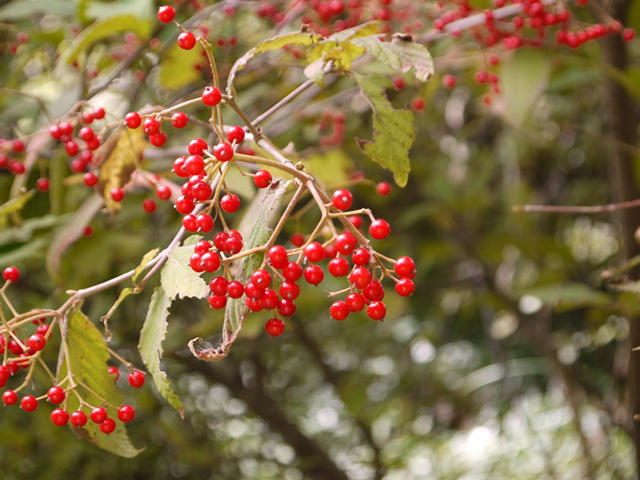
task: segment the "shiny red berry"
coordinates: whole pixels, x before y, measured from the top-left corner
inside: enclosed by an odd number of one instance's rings
[[[185,113],[181,112],[175,112],[172,116],[171,121],[172,125],[176,128],[180,129],[185,127],[188,123],[188,117]]]
[[[258,170],[254,175],[253,180],[256,187],[261,188],[265,188],[270,185],[272,180],[272,176],[270,172],[266,170]]]
[[[203,103],[208,106],[215,106],[220,103],[222,97],[219,89],[215,87],[209,86],[203,90],[201,97]]]
[[[73,426],[80,427],[84,426],[87,422],[87,415],[82,411],[78,410],[71,413],[70,418],[70,422]]]
[[[46,341],[44,336],[36,333],[30,336],[27,342],[27,344],[32,351],[36,352],[41,350],[46,346]]]
[[[13,405],[17,402],[18,398],[18,397],[15,391],[11,390],[8,390],[3,393],[3,403],[7,406]]]
[[[111,189],[110,194],[111,199],[116,202],[121,202],[124,198],[125,194],[123,190],[118,187],[116,187]]]
[[[69,417],[68,413],[64,409],[60,408],[57,408],[51,412],[50,418],[53,424],[57,426],[63,426],[67,424]]]
[[[213,152],[214,156],[218,161],[225,162],[229,160],[233,157],[233,149],[229,143],[225,142],[221,142],[214,147]]]
[[[336,301],[331,305],[330,310],[330,314],[333,319],[341,321],[346,319],[349,313],[349,310],[346,303],[343,301]]]
[[[317,285],[322,282],[324,277],[324,273],[321,267],[317,265],[310,265],[304,269],[304,275],[305,279],[308,283],[313,285]]]
[[[394,269],[397,274],[401,277],[412,278],[415,276],[416,270],[415,263],[411,257],[404,256],[397,259],[394,265]]]
[[[220,206],[222,210],[228,213],[234,213],[239,209],[240,205],[240,200],[238,196],[232,193],[230,193],[223,196],[220,200]]]
[[[385,220],[381,219],[377,219],[370,224],[369,231],[370,235],[375,239],[380,240],[385,238],[389,235],[390,231],[390,226]]]
[[[50,402],[54,404],[59,404],[63,402],[66,396],[65,392],[60,386],[54,386],[49,389],[47,393],[47,397]]]
[[[277,269],[281,269],[287,266],[288,262],[288,256],[286,248],[280,245],[275,245],[268,250],[267,256],[272,267]]]
[[[333,259],[329,261],[328,266],[328,270],[331,275],[335,277],[342,277],[348,274],[349,268],[349,263],[346,259],[342,257],[338,257]]]
[[[376,189],[377,193],[382,196],[384,196],[388,195],[391,191],[391,185],[387,182],[381,182],[377,184]]]
[[[95,423],[99,424],[103,422],[107,417],[107,412],[105,408],[103,407],[96,407],[91,411],[90,416],[91,420]]]
[[[124,405],[119,408],[119,409],[117,414],[119,419],[123,422],[126,423],[132,421],[135,417],[135,408],[130,405]]]
[[[6,281],[16,282],[20,279],[20,274],[19,270],[15,267],[11,266],[4,268],[3,275],[3,279]]]
[[[265,329],[268,334],[275,337],[281,335],[284,331],[285,327],[284,322],[280,319],[275,317],[268,320],[265,324]]]
[[[131,386],[135,388],[139,388],[143,386],[145,382],[145,373],[139,370],[133,370],[128,376],[128,381]]]
[[[237,144],[241,143],[245,137],[245,133],[243,128],[239,126],[231,126],[227,132],[227,140],[231,143],[235,142]]]
[[[136,112],[130,112],[125,115],[124,119],[127,126],[132,129],[138,128],[141,124],[142,121],[140,115]]]
[[[36,188],[40,191],[45,192],[49,190],[50,188],[50,182],[48,178],[41,177],[43,178],[39,178],[36,182]]]
[[[385,304],[381,301],[372,301],[367,308],[367,315],[373,320],[382,320],[386,314],[386,308]]]
[[[353,197],[350,191],[343,189],[337,189],[333,194],[332,198],[332,202],[335,207],[340,210],[348,210],[352,206],[353,202]]]
[[[319,242],[315,241],[305,247],[304,252],[304,256],[311,262],[315,263],[319,262],[323,259],[325,254],[324,248]]]
[[[192,49],[195,45],[196,39],[195,35],[191,32],[183,32],[179,34],[177,41],[179,47],[183,49],[188,50]]]
[[[173,7],[169,5],[165,5],[159,7],[157,15],[159,20],[164,23],[169,23],[174,19],[175,15],[175,11]]]
[[[395,285],[395,289],[397,293],[401,296],[409,296],[413,294],[415,289],[414,283],[411,279],[407,278],[401,278]]]
[[[117,382],[119,378],[120,374],[119,370],[117,367],[113,366],[109,366],[107,370],[110,375],[114,376],[114,382]]]
[[[115,430],[116,426],[116,424],[114,420],[110,418],[107,418],[99,427],[102,432],[106,434],[110,434],[111,433]]]

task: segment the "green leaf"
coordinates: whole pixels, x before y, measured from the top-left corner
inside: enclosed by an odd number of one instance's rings
[[[159,66],[158,81],[161,87],[168,90],[179,90],[200,80],[202,73],[192,67],[202,62],[203,58],[200,54],[201,48],[194,48],[190,50],[185,50],[179,47],[177,43],[170,47]]]
[[[231,95],[235,78],[240,70],[244,68],[251,59],[257,55],[269,51],[277,50],[287,45],[293,44],[309,46],[320,41],[322,37],[314,33],[301,31],[296,33],[290,33],[278,35],[258,44],[258,45],[247,52],[234,63],[229,73],[227,81],[227,93]]]
[[[68,348],[68,362],[79,392],[85,401],[93,405],[101,405],[102,401],[95,393],[111,404],[118,406],[123,404],[123,395],[116,387],[112,376],[107,373],[109,353],[104,340],[99,331],[80,310],[76,310],[67,320],[64,334]],[[116,429],[111,435],[105,435],[99,429],[99,425],[89,421],[84,428],[72,427],[76,434],[103,449],[127,458],[133,457],[142,451],[132,445],[127,433],[125,424],[118,422]],[[67,410],[71,412],[79,408],[79,401],[75,395],[69,394],[67,398]],[[57,377],[60,381],[68,375],[67,362],[61,360],[58,371]],[[95,394],[82,387],[82,384],[88,386]],[[111,411],[110,416],[115,416],[115,412]]]
[[[48,0],[45,2],[41,0],[19,0],[11,2],[0,9],[0,20],[26,18],[38,13],[45,13],[49,15],[71,16],[75,14],[76,8],[74,2],[67,0]]]
[[[141,19],[135,15],[126,14],[124,15],[117,15],[104,20],[94,22],[80,33],[72,42],[62,54],[60,60],[61,65],[65,63],[69,64],[76,60],[78,56],[94,44],[104,40],[112,35],[127,32],[132,32],[143,38],[149,37],[150,31],[150,21]]]
[[[141,274],[145,267],[150,261],[154,259],[160,250],[159,248],[155,248],[145,254],[142,258],[138,266],[135,268],[133,277],[132,278],[133,283],[136,283],[137,278]]]
[[[244,216],[239,229],[243,236],[245,249],[250,249],[264,244],[268,239],[277,220],[283,197],[292,181],[280,181],[272,184],[269,188],[262,191],[256,196]],[[243,298],[237,299],[229,298],[225,310],[222,338],[218,344],[212,347],[198,348],[204,341],[199,337],[192,339],[189,343],[189,347],[194,356],[202,360],[209,361],[219,360],[227,355],[231,346],[236,339],[242,327],[243,322],[249,311]],[[261,266],[264,257],[264,253],[257,253],[243,258],[239,264],[240,272],[234,277],[243,283],[247,281],[251,273]]]
[[[154,12],[154,6],[152,0],[120,0],[111,2],[97,1],[89,1],[85,13],[88,18],[95,19],[104,19],[119,15],[126,15],[124,14],[134,15],[139,18],[146,19],[151,19]]]
[[[14,215],[15,215],[21,211],[29,200],[34,196],[35,192],[34,190],[30,190],[16,197],[9,200],[0,206],[0,228],[5,227],[8,222],[8,217]]]
[[[536,101],[545,88],[549,80],[551,65],[550,57],[542,52],[530,49],[526,50],[520,49],[509,60],[501,64],[500,79],[502,90],[502,96],[504,100],[504,117],[515,126],[521,125]]]
[[[426,81],[434,73],[434,66],[432,58],[429,52],[424,45],[399,37],[394,37],[391,42],[382,41],[376,36],[370,36],[353,40],[354,43],[365,48],[367,52],[392,70],[397,73],[406,73],[412,70],[415,72],[416,78],[422,81]]]
[[[530,288],[525,290],[520,294],[525,295],[530,295],[539,298],[545,304],[560,309],[566,310],[591,306],[599,306],[608,304],[611,300],[609,296],[584,284],[576,283],[562,283]]]
[[[203,298],[207,296],[208,290],[208,286],[200,276],[201,274],[193,271],[189,265],[189,260],[193,252],[193,245],[185,245],[175,248],[169,253],[167,261],[161,271],[161,284],[164,291],[170,299],[188,297]]]
[[[184,419],[184,411],[182,403],[171,387],[166,374],[160,367],[160,360],[163,352],[162,343],[165,337],[167,329],[167,318],[172,300],[166,294],[161,287],[157,287],[152,296],[146,318],[141,331],[138,347],[142,360],[150,373],[159,392],[180,414]]]
[[[373,137],[371,141],[357,139],[358,145],[372,160],[393,173],[396,183],[402,187],[406,185],[410,168],[410,163],[408,155],[409,150],[415,139],[414,124],[414,118],[412,112],[405,110],[395,110],[385,95],[385,90],[392,86],[390,80],[383,76],[375,74],[367,76],[354,74],[357,83],[373,109]]]

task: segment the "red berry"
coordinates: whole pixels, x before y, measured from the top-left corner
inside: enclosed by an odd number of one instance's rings
[[[295,314],[296,310],[296,305],[292,300],[288,299],[281,299],[277,304],[278,309],[278,313],[282,316],[286,317]]]
[[[408,296],[412,295],[415,289],[414,283],[411,279],[407,278],[402,278],[396,283],[395,288],[396,292],[401,296]]]
[[[378,301],[384,299],[384,290],[381,284],[377,280],[373,280],[365,286],[363,290],[363,294],[367,300],[376,300]]]
[[[382,196],[384,196],[388,195],[391,191],[391,185],[387,182],[381,182],[377,184],[376,189],[377,193]]]
[[[135,388],[139,388],[143,386],[145,382],[145,373],[139,370],[133,370],[128,376],[128,381],[131,386]]]
[[[425,105],[425,100],[422,98],[415,98],[412,102],[412,108],[417,111],[421,111],[424,109]]]
[[[305,279],[308,283],[313,285],[317,285],[322,282],[324,277],[324,273],[321,267],[317,265],[310,265],[304,269],[304,275]]]
[[[59,404],[63,402],[66,396],[65,391],[61,387],[57,386],[52,386],[47,393],[47,397],[50,402],[54,404]]]
[[[105,109],[102,107],[98,107],[93,113],[94,120],[95,119],[103,119],[105,116]]]
[[[14,283],[18,281],[20,277],[20,273],[18,269],[15,267],[11,266],[4,268],[3,274],[3,278],[5,281],[9,281]]]
[[[629,28],[625,28],[622,32],[621,37],[622,35],[622,39],[626,42],[630,42],[635,36],[635,32],[633,29]]]
[[[107,371],[109,372],[107,373],[114,376],[114,382],[117,382],[119,378],[120,374],[119,370],[117,367],[113,366],[109,366]]]
[[[454,88],[457,82],[457,80],[455,76],[451,75],[446,75],[443,79],[443,83],[445,87],[450,88]]]
[[[39,178],[36,182],[36,188],[40,191],[45,192],[49,190],[50,186],[50,182],[48,178],[41,177],[43,178]]]
[[[17,401],[18,397],[15,391],[11,390],[8,390],[3,393],[3,403],[7,406],[14,405]]]
[[[184,215],[191,213],[194,210],[195,206],[193,199],[183,196],[181,196],[176,199],[175,207],[178,212]]]
[[[225,142],[221,142],[214,147],[213,152],[214,156],[218,161],[225,162],[229,160],[233,157],[233,149],[229,143]]]
[[[209,272],[215,272],[220,266],[221,261],[219,256],[217,252],[207,252],[201,256],[201,264],[204,271]]]
[[[304,236],[299,233],[295,233],[291,235],[290,240],[291,244],[295,246],[296,247],[300,247],[304,244],[305,240]]]
[[[285,327],[284,322],[280,319],[275,317],[268,320],[265,324],[265,329],[268,334],[275,337],[281,335],[284,331]]]
[[[56,140],[59,140],[62,135],[62,133],[59,126],[57,125],[53,125],[49,127],[49,132],[51,137]]]
[[[161,184],[156,187],[156,194],[160,200],[168,200],[171,196],[171,190],[169,186],[167,185]]]
[[[350,312],[355,312],[360,311],[364,308],[365,300],[362,294],[358,293],[352,293],[346,296],[345,302]]]
[[[280,285],[279,292],[280,295],[283,299],[294,300],[299,296],[300,289],[296,283],[289,281],[285,281]]]
[[[200,240],[195,244],[194,249],[194,253],[196,253],[201,255],[210,251],[211,249],[211,244],[209,241],[205,240]]]
[[[160,128],[160,122],[155,118],[148,117],[144,120],[143,125],[143,132],[147,135],[151,136],[158,133]]]
[[[208,232],[212,230],[214,222],[210,214],[202,213],[204,214],[199,214],[196,218],[197,230],[203,232]]]
[[[95,423],[99,424],[103,422],[107,417],[107,412],[105,408],[103,407],[96,407],[91,411],[90,416],[91,420]]]
[[[242,248],[243,244],[241,238],[231,236],[225,241],[224,248],[225,253],[232,254],[232,255],[238,253]]]
[[[209,86],[205,88],[201,96],[202,101],[205,105],[213,107],[220,103],[222,97],[219,89],[215,87]]]
[[[216,295],[225,295],[227,292],[227,287],[229,283],[226,278],[221,276],[217,276],[212,279],[209,284],[209,287],[212,293]]]
[[[352,254],[351,258],[353,263],[358,266],[364,266],[368,264],[371,258],[369,250],[365,248],[357,248]]]
[[[385,304],[381,301],[372,301],[367,308],[367,315],[373,320],[382,320],[386,314],[386,308]]]
[[[345,232],[337,236],[335,243],[336,251],[344,255],[351,254],[357,243],[357,241],[353,234],[349,232]]]
[[[321,261],[324,257],[324,249],[322,245],[318,242],[314,241],[305,247],[304,252],[304,256],[311,262],[316,263]]]
[[[350,191],[343,189],[337,189],[333,194],[332,198],[332,202],[335,207],[340,210],[348,210],[352,206],[353,202],[353,197]]]
[[[169,23],[174,19],[175,15],[175,11],[173,7],[169,5],[165,5],[159,7],[157,15],[159,20],[164,23]]]
[[[226,306],[227,298],[225,295],[211,295],[208,297],[209,305],[214,309],[221,309],[225,307]]]
[[[277,269],[281,269],[287,266],[288,262],[288,257],[286,248],[280,245],[275,245],[268,250],[267,256],[272,267]]]
[[[51,412],[50,418],[53,424],[57,426],[63,426],[67,424],[69,417],[68,413],[64,409],[60,408],[57,408]]]
[[[124,405],[119,408],[118,413],[118,417],[121,421],[125,423],[129,422],[133,420],[135,416],[135,408],[130,405]]]
[[[271,282],[271,275],[265,270],[261,269],[256,271],[251,275],[250,280],[251,282],[261,288],[268,288]]]
[[[166,143],[167,137],[165,133],[164,132],[160,132],[156,134],[154,134],[149,136],[149,142],[153,145],[157,147],[161,147],[162,146]]]
[[[400,277],[413,278],[416,272],[415,263],[411,257],[404,256],[397,259],[394,265],[394,270]]]
[[[389,235],[390,231],[390,226],[385,220],[381,219],[377,219],[370,224],[369,231],[370,235],[375,239],[380,240],[385,238]]]
[[[234,213],[239,209],[240,205],[240,200],[238,196],[232,193],[230,193],[223,196],[220,201],[220,206],[222,210],[228,213]]]
[[[142,205],[144,210],[148,213],[152,213],[156,210],[157,206],[154,200],[149,198],[147,198],[143,200]]]
[[[349,216],[348,218],[350,222],[354,227],[359,229],[361,227],[363,222],[362,218],[358,215],[351,215],[353,216]]]
[[[227,286],[227,294],[228,294],[230,298],[234,298],[235,299],[240,298],[244,293],[244,287],[242,283],[238,281],[231,281]]]
[[[69,140],[65,145],[65,149],[68,155],[70,156],[74,156],[78,154],[79,150],[79,148],[76,142],[72,140]]]
[[[84,127],[80,130],[79,135],[80,139],[81,139],[86,142],[90,141],[91,139],[95,137],[95,132],[89,127]]]
[[[206,141],[201,138],[195,138],[189,142],[188,150],[191,155],[202,155],[204,151],[208,146]]]
[[[230,143],[234,142],[237,144],[241,143],[245,137],[245,133],[243,128],[239,126],[231,126],[227,132],[227,138]]]
[[[368,285],[371,280],[371,272],[367,269],[363,267],[358,267],[353,270],[349,276],[349,283],[354,284],[357,288],[361,289]]]
[[[301,278],[303,271],[302,267],[298,264],[294,262],[289,262],[282,270],[281,272],[285,279],[289,281],[294,282]]]
[[[180,33],[177,40],[179,47],[183,49],[188,50],[192,49],[195,45],[196,39],[195,35],[191,32],[186,32]]]
[[[129,128],[134,129],[139,127],[141,123],[141,119],[140,115],[136,112],[130,112],[125,115],[124,119],[126,124]]]
[[[91,172],[86,172],[83,177],[83,181],[86,186],[90,188],[94,187],[98,182],[98,178],[95,174]]]
[[[24,151],[25,146],[23,141],[20,139],[14,139],[12,143],[12,150],[17,153]]]
[[[30,336],[27,343],[30,349],[35,352],[42,350],[45,346],[46,340],[44,336],[36,333]]]
[[[270,185],[272,180],[272,176],[270,172],[266,170],[258,170],[254,175],[253,180],[256,187],[261,188],[265,188]]]
[[[181,112],[177,112],[172,115],[171,124],[176,128],[184,128],[188,123],[188,117],[185,113]]]
[[[331,275],[335,277],[342,277],[348,274],[349,268],[349,263],[346,259],[342,257],[338,257],[333,259],[329,261],[328,266],[328,270]]]
[[[107,418],[99,427],[102,432],[106,434],[110,434],[111,433],[115,430],[116,426],[116,424],[114,420],[110,418]]]
[[[82,411],[78,410],[71,413],[70,417],[70,421],[73,426],[80,427],[84,426],[87,422],[87,415]]]
[[[343,301],[337,301],[331,305],[330,309],[330,313],[331,317],[337,320],[341,321],[347,318],[349,311],[347,304]]]
[[[118,187],[116,187],[111,189],[110,194],[111,199],[116,202],[121,202],[124,198],[125,194],[123,190]]]

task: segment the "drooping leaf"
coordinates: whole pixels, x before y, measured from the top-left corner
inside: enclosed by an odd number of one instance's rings
[[[138,266],[135,268],[133,278],[132,276],[132,281],[136,284],[137,279],[144,269],[149,262],[154,259],[160,250],[159,248],[155,248],[146,253],[142,258]]]
[[[258,44],[258,45],[247,52],[234,63],[229,73],[227,81],[227,93],[231,94],[234,82],[238,72],[243,69],[252,58],[261,53],[280,49],[285,46],[293,44],[309,46],[320,41],[322,37],[312,32],[300,31],[302,32],[289,33],[278,35]]]
[[[392,70],[397,73],[406,73],[413,70],[418,80],[425,81],[434,73],[434,66],[432,58],[429,52],[425,46],[409,39],[405,39],[401,37],[395,37],[390,41],[383,41],[377,36],[370,36],[352,40],[354,43],[365,48],[367,52]]]
[[[529,288],[520,293],[524,295],[530,295],[536,297],[541,300],[543,304],[551,306],[558,309],[563,310],[592,306],[605,305],[610,302],[609,296],[584,284],[576,283],[563,283]]]
[[[68,363],[64,360],[59,362],[57,377],[59,382],[66,377],[70,368],[75,382],[78,386],[78,391],[87,402],[93,405],[101,405],[102,401],[95,394],[115,406],[123,405],[123,395],[116,387],[112,376],[107,372],[109,355],[105,342],[99,331],[80,310],[77,310],[67,318],[66,326],[63,330],[68,348]],[[135,456],[142,451],[134,447],[129,438],[124,424],[117,422],[117,427],[113,433],[106,435],[100,431],[99,425],[89,421],[84,428],[72,427],[78,436],[87,440],[99,447],[120,456],[130,458]],[[67,409],[70,413],[79,407],[79,402],[76,396],[68,393],[67,400]],[[115,417],[117,412],[111,411],[110,416]],[[81,386],[86,385],[91,391]]]
[[[383,167],[391,171],[397,184],[402,187],[406,185],[410,168],[408,152],[415,139],[413,112],[406,110],[395,110],[385,95],[385,90],[392,86],[390,80],[383,76],[375,74],[365,76],[358,74],[354,74],[357,83],[373,109],[373,139],[369,141],[357,139],[359,146],[367,156]]]
[[[183,246],[174,248],[169,254],[166,262],[161,271],[161,284],[164,291],[170,299],[190,297],[203,298],[207,295],[208,290],[208,286],[200,276],[201,274],[193,271],[189,265],[189,260],[193,252],[193,245],[185,243]],[[198,236],[192,236],[191,239]]]
[[[4,228],[7,224],[10,216],[17,214],[22,210],[28,201],[32,198],[36,191],[30,190],[16,197],[9,200],[0,206],[0,229]]]
[[[290,181],[276,182],[256,196],[250,207],[245,214],[239,229],[243,236],[245,249],[250,249],[264,244],[268,239],[277,220],[277,215],[280,209],[283,197],[291,183]],[[219,360],[227,355],[231,346],[236,339],[242,327],[243,322],[249,312],[244,299],[233,299],[229,298],[225,310],[222,338],[216,346],[205,346],[202,338],[194,338],[189,343],[189,347],[194,356],[202,360],[209,361]],[[247,281],[251,273],[261,265],[264,257],[264,253],[258,253],[242,258],[237,266],[240,270],[233,276],[243,283]]]
[[[167,328],[167,318],[172,300],[166,294],[161,287],[157,287],[154,292],[151,299],[144,324],[141,331],[138,347],[142,360],[150,373],[159,392],[180,414],[184,419],[184,409],[181,401],[172,389],[166,374],[160,367],[160,362],[163,350],[162,344],[166,334]]]
[[[77,36],[61,55],[60,64],[69,64],[76,60],[79,56],[92,45],[105,39],[113,35],[128,32],[132,32],[143,38],[149,37],[151,25],[149,21],[138,17],[135,15],[126,14],[124,15],[118,15],[102,20],[97,21],[86,28]]]
[[[87,198],[65,225],[58,230],[53,239],[47,253],[46,263],[48,272],[51,277],[59,282],[58,273],[61,259],[63,254],[72,243],[83,235],[84,230],[94,216],[99,212],[103,205],[102,197],[96,194]]]
[[[197,47],[190,50],[185,50],[174,44],[166,53],[159,66],[158,79],[160,86],[168,90],[179,90],[200,80],[202,73],[193,67],[201,63],[204,58],[200,55],[201,49]]]
[[[129,180],[133,171],[136,169],[139,157],[146,147],[146,142],[143,135],[142,128],[133,130],[129,129],[123,129],[118,132],[114,132],[107,143],[104,145],[107,157],[100,170],[99,179],[99,189],[102,193],[105,204],[111,213],[115,213],[119,211],[121,207],[121,203],[113,200],[110,194],[111,189],[124,186]]]
[[[500,75],[502,90],[502,95],[504,99],[504,117],[515,126],[521,125],[532,107],[548,83],[551,67],[551,61],[548,55],[538,51],[528,49],[517,51],[509,61],[502,63]]]

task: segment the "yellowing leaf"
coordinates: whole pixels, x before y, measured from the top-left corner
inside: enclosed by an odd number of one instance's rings
[[[201,63],[203,59],[200,53],[202,51],[199,46],[190,50],[182,49],[176,44],[169,48],[159,67],[158,80],[161,87],[170,90],[179,90],[189,85],[199,81],[201,77],[201,72],[195,69],[194,66]]]
[[[415,139],[414,124],[414,118],[412,112],[405,110],[395,110],[385,95],[385,90],[392,86],[390,80],[383,76],[374,74],[367,76],[355,74],[355,78],[362,92],[372,107],[373,113],[373,137],[371,141],[357,139],[359,146],[372,160],[393,173],[396,183],[402,187],[406,185],[410,168],[410,163],[408,155],[409,150]]]
[[[138,266],[135,268],[133,278],[132,276],[132,280],[135,284],[138,277],[148,263],[155,258],[159,251],[159,248],[155,248],[145,254],[142,258]]]
[[[353,163],[350,158],[343,150],[338,148],[321,153],[311,155],[308,159],[304,161],[305,169],[307,171],[327,185],[347,183],[350,178],[347,172],[353,167]]]
[[[16,197],[11,199],[5,203],[0,206],[0,228],[3,228],[7,224],[9,216],[18,214],[24,207],[28,201],[32,198],[35,193],[35,190],[30,190]]]
[[[65,335],[68,348],[69,364],[79,391],[85,401],[93,405],[101,405],[102,401],[96,394],[111,404],[118,406],[123,404],[123,394],[116,388],[113,378],[107,371],[109,354],[103,338],[99,331],[79,309],[67,318]],[[118,422],[114,432],[108,435],[103,434],[99,429],[99,425],[89,421],[84,428],[72,427],[77,435],[93,443],[98,447],[129,459],[142,451],[132,445],[127,433],[125,424]],[[79,408],[79,401],[75,395],[68,394],[66,408],[70,412]],[[62,361],[59,366],[57,377],[59,381],[68,375],[67,362]],[[116,412],[110,409],[109,416],[116,417]],[[82,384],[90,388],[93,393],[82,387]]]
[[[193,271],[189,265],[189,259],[193,253],[193,245],[185,245],[180,247],[175,248],[169,253],[167,261],[161,271],[161,284],[164,291],[169,298],[182,298],[187,297],[204,298],[208,292],[208,285],[200,278],[200,274]]]
[[[394,37],[391,42],[387,42],[381,41],[376,35],[367,37],[354,39],[353,43],[364,47],[368,53],[397,73],[406,73],[413,69],[418,80],[425,81],[434,73],[434,66],[432,58],[429,52],[424,45],[405,39],[398,37]]]
[[[166,335],[168,311],[172,301],[166,294],[161,287],[157,287],[152,296],[145,321],[141,331],[138,347],[142,360],[150,373],[160,394],[180,413],[181,417],[184,417],[184,409],[181,401],[172,389],[166,374],[160,367],[160,360],[162,356],[162,343]]]
[[[71,63],[77,59],[79,55],[89,48],[90,46],[107,38],[113,35],[128,32],[133,32],[144,38],[148,37],[150,33],[150,22],[147,20],[143,20],[134,15],[128,15],[117,15],[101,21],[96,21],[83,30],[72,42],[62,54],[60,60],[60,64]]]
[[[146,142],[143,137],[142,128],[133,130],[127,129],[122,129],[118,132],[114,132],[107,143],[104,146],[106,151],[115,143],[101,167],[99,178],[99,187],[104,199],[105,204],[111,213],[115,213],[119,211],[121,207],[120,203],[113,200],[110,194],[111,189],[125,185],[129,180],[132,173],[136,168],[138,163],[139,158],[146,146]]]

